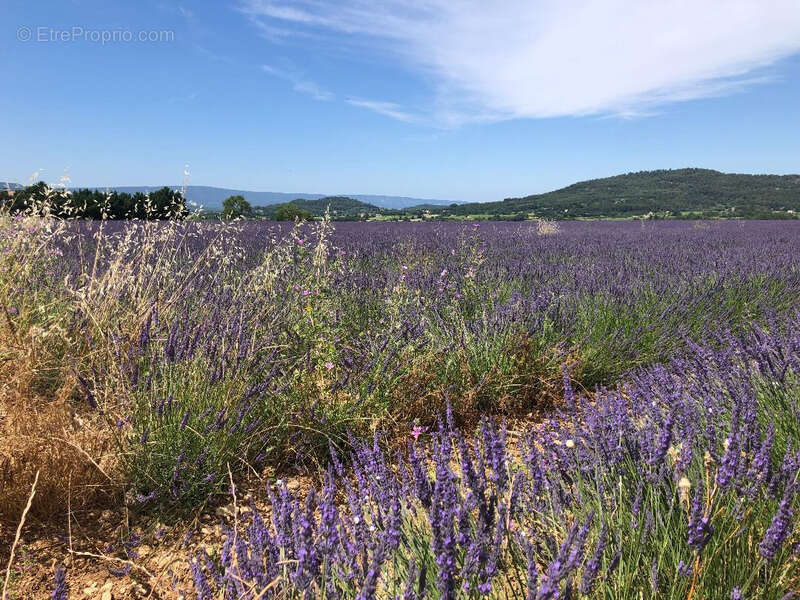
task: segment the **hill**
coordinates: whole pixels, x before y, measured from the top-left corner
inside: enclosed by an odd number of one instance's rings
[[[294,199],[290,203],[274,204],[266,206],[253,206],[254,215],[271,219],[275,218],[275,214],[280,207],[291,204],[310,213],[316,217],[324,215],[326,210],[330,210],[331,217],[335,220],[358,220],[387,211],[379,207],[353,198],[343,196],[333,196],[316,199]]]
[[[729,174],[707,169],[686,168],[673,170],[644,171],[585,181],[551,192],[487,203],[469,203],[433,210],[437,214],[443,216],[481,216],[499,218],[520,218],[533,215],[537,217],[553,219],[576,218],[624,218],[650,214],[667,218],[728,217],[755,218],[771,218],[792,217],[800,212],[800,175],[761,175]]]

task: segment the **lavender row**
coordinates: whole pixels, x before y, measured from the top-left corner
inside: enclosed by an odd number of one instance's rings
[[[779,323],[800,297],[800,275],[794,257],[800,254],[800,228],[797,223],[566,223],[553,235],[541,235],[534,224],[379,223],[276,226],[266,223],[45,223],[53,235],[40,233],[43,221],[21,219],[4,226],[2,244],[12,255],[12,277],[3,276],[9,324],[48,350],[19,353],[51,362],[36,367],[44,386],[75,386],[71,393],[105,418],[121,446],[122,465],[133,498],[150,504],[190,506],[224,490],[226,465],[239,472],[267,465],[277,469],[325,463],[330,445],[345,451],[351,434],[360,439],[392,422],[431,427],[448,402],[458,423],[472,425],[484,414],[525,414],[557,405],[563,393],[563,364],[579,390],[624,380],[633,369],[668,360],[722,326],[737,334],[752,323]]]
[[[119,329],[104,332],[131,401],[118,413],[119,431],[128,447],[127,469],[137,498],[190,504],[225,487],[225,464],[240,468],[323,463],[329,447],[347,448],[349,434],[361,436],[391,420],[430,426],[449,400],[458,422],[467,423],[486,413],[521,413],[547,406],[562,393],[561,365],[566,363],[576,384],[584,388],[613,381],[634,367],[668,359],[690,341],[722,325],[736,329],[756,319],[767,320],[787,310],[800,293],[800,278],[791,257],[800,233],[795,224],[714,224],[707,229],[672,225],[568,225],[554,236],[539,236],[531,225],[441,225],[415,224],[276,227],[247,222],[223,228],[202,224],[168,225],[175,230],[158,242],[173,249],[163,277],[147,280],[147,292],[121,286],[114,304],[140,304],[145,315],[137,330],[120,321]],[[109,269],[119,260],[120,248],[135,254],[147,245],[148,228],[138,231],[119,229],[110,245]],[[158,267],[164,248],[145,257]]]
[[[512,443],[505,428],[485,420],[473,435],[464,436],[453,426],[451,414],[434,430],[415,427],[404,452],[386,453],[379,442],[357,446],[352,455],[353,475],[348,475],[335,457],[322,489],[298,496],[280,482],[270,489],[271,505],[263,514],[254,508],[241,530],[227,530],[225,543],[211,557],[203,551],[190,559],[197,598],[325,597],[398,598],[526,597],[533,599],[577,597],[636,598],[784,598],[798,589],[798,538],[795,530],[800,470],[800,378],[800,319],[796,315],[779,334],[757,330],[743,337],[721,334],[713,345],[695,345],[682,359],[638,371],[629,384],[587,396],[574,393],[567,383],[564,411]]]

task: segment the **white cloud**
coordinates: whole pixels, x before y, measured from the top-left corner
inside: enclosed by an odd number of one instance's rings
[[[327,43],[363,42],[386,51],[386,57],[399,56],[433,83],[432,114],[438,121],[489,120],[520,117],[547,117],[594,114],[641,115],[667,103],[729,93],[766,80],[762,69],[800,50],[800,2],[794,0],[419,0],[242,0],[241,10],[261,27],[295,31],[297,35],[328,35]],[[380,106],[401,113],[406,112],[388,103],[371,103]]]
[[[395,103],[360,99],[354,98],[350,98],[346,101],[353,106],[367,109],[384,116],[394,119],[406,122],[416,122],[420,120],[419,117],[407,112],[399,105]]]
[[[262,71],[269,74],[291,82],[294,91],[308,95],[319,101],[329,101],[334,99],[334,94],[322,88],[314,82],[307,79],[295,73],[276,68],[265,64],[260,66]]]

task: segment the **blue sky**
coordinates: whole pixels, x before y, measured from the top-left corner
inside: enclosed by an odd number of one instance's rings
[[[4,79],[0,99],[0,179],[26,183],[33,172],[56,183],[66,168],[73,185],[179,185],[188,162],[192,184],[268,191],[383,194],[476,201],[548,191],[579,180],[637,170],[694,166],[737,172],[800,173],[800,4],[795,0],[752,0],[645,2],[638,0],[405,0],[240,0],[207,2],[63,0],[57,1],[4,0],[0,6],[0,62]],[[138,36],[141,31],[163,39],[102,42],[102,35]]]

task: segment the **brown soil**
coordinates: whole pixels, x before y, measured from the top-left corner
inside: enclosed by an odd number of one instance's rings
[[[0,467],[0,566],[4,571],[14,536],[37,470],[40,474],[32,509],[27,515],[15,553],[8,588],[8,599],[50,598],[56,566],[65,566],[72,600],[95,598],[102,600],[194,598],[188,559],[202,550],[219,548],[224,541],[221,525],[232,526],[235,520],[246,518],[251,499],[260,511],[269,512],[265,483],[275,477],[265,473],[237,483],[239,497],[236,514],[233,505],[207,507],[178,522],[162,523],[154,513],[143,515],[126,508],[121,485],[112,480],[114,450],[100,422],[93,423],[88,416],[75,414],[71,402],[63,401],[25,403],[0,402],[3,411],[0,415]],[[532,413],[507,418],[510,448],[513,452],[522,433],[552,412],[552,405]],[[285,477],[290,490],[301,493],[319,483],[306,476]]]
[[[34,518],[26,520],[22,536],[16,548],[8,595],[9,599],[49,598],[52,590],[55,567],[62,565],[66,568],[71,600],[92,599],[109,600],[194,598],[194,592],[187,560],[204,549],[209,552],[221,546],[224,540],[221,526],[233,527],[236,521],[247,519],[251,499],[262,514],[269,514],[265,482],[254,478],[239,484],[240,495],[234,512],[234,502],[224,506],[209,507],[193,516],[171,524],[161,523],[154,514],[138,515],[124,509],[97,508],[73,511],[69,520],[65,514],[62,523],[44,522]],[[15,524],[2,526],[0,530],[0,560],[5,567],[16,529]],[[314,484],[309,478],[297,476],[287,480],[290,490],[300,493]]]

